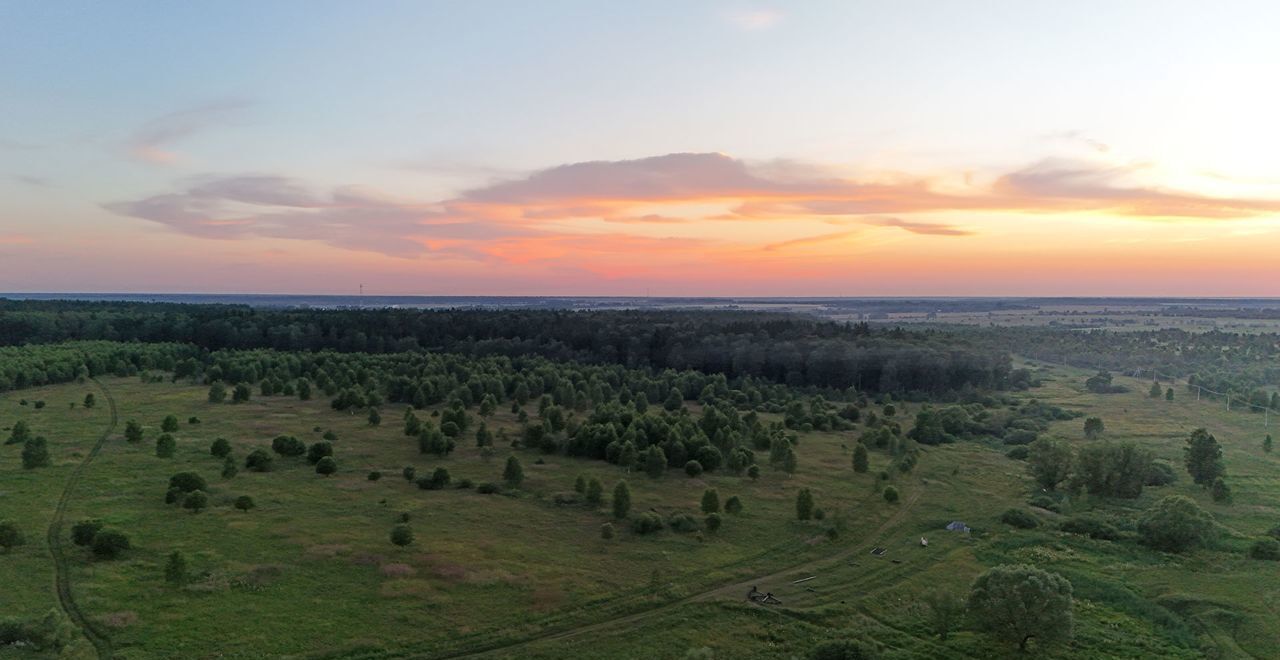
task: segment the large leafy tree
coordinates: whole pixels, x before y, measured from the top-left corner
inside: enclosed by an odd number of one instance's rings
[[[1024,652],[1033,639],[1039,646],[1065,641],[1071,639],[1073,626],[1072,605],[1072,587],[1069,581],[1060,575],[1027,565],[1006,565],[994,567],[979,575],[972,585],[968,602],[968,608],[979,628],[1006,642],[1015,644]]]
[[[1144,543],[1156,549],[1171,552],[1182,552],[1206,544],[1214,535],[1216,524],[1212,516],[1189,498],[1179,495],[1171,495],[1163,498],[1144,514],[1138,523],[1137,527],[1140,537]]]
[[[1211,486],[1218,477],[1225,476],[1225,468],[1222,462],[1222,449],[1215,437],[1202,427],[1193,431],[1187,440],[1184,452],[1186,468],[1196,484],[1207,487]]]

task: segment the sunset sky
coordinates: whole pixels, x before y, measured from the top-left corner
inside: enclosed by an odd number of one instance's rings
[[[1157,295],[1280,296],[1280,6],[1273,2],[708,2],[346,1],[92,2],[0,0],[0,291],[355,293],[455,295]]]

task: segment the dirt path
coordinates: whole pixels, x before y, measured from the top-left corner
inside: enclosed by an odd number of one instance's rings
[[[744,581],[729,583],[639,612],[609,619],[563,631],[534,636],[517,642],[506,643],[483,649],[436,656],[441,659],[472,658],[495,653],[511,651],[534,643],[561,641],[597,632],[621,625],[636,623],[670,611],[687,604],[726,599],[745,601],[745,594],[754,585],[781,580],[798,571],[806,570],[815,572],[822,568],[869,552],[886,532],[904,521],[908,513],[921,497],[927,485],[922,485],[900,508],[896,513],[864,537],[863,541],[834,555],[801,563]]]
[[[100,451],[118,424],[118,415],[116,405],[111,394],[101,382],[91,379],[101,390],[108,405],[110,416],[109,423],[89,451],[83,461],[74,468],[63,489],[48,531],[48,545],[55,567],[55,588],[61,608],[92,645],[100,659],[110,658],[112,654],[109,642],[87,618],[74,600],[70,585],[69,564],[65,550],[65,543],[62,532],[66,510],[72,494],[84,471]]]

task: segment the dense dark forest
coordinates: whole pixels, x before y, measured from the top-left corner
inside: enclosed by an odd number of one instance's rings
[[[186,344],[208,351],[239,349],[388,353],[424,350],[473,356],[540,356],[552,359],[650,369],[689,369],[733,378],[756,377],[792,386],[930,396],[967,389],[1023,388],[1027,385],[1026,373],[1013,373],[1007,353],[998,347],[980,347],[945,333],[875,330],[864,324],[837,324],[800,316],[738,312],[621,311],[602,312],[362,309],[356,310],[271,310],[240,306],[48,301],[0,301],[0,344],[13,345],[83,340]]]

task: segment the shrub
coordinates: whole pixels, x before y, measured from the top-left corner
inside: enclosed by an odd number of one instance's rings
[[[1171,495],[1163,498],[1144,514],[1137,526],[1142,541],[1155,549],[1172,552],[1180,552],[1192,549],[1205,544],[1212,538],[1215,528],[1214,519],[1191,499],[1180,495]]]
[[[182,502],[182,507],[190,510],[194,513],[198,513],[208,506],[209,499],[206,493],[200,490],[196,490],[186,494]]]
[[[724,505],[725,512],[731,514],[739,514],[742,510],[742,504],[740,498],[735,495],[727,499]]]
[[[890,485],[884,488],[882,495],[885,501],[889,503],[896,503],[899,499],[899,492],[894,486]]]
[[[581,497],[575,492],[569,491],[571,492],[561,492],[553,494],[553,501],[556,505],[565,506],[574,505],[578,503]]]
[[[1221,477],[1217,477],[1214,481],[1211,488],[1211,493],[1213,501],[1219,503],[1230,503],[1232,500],[1232,495],[1229,487]]]
[[[813,648],[809,655],[810,660],[877,660],[881,655],[872,647],[863,643],[850,640],[831,640],[820,643]]]
[[[1264,537],[1256,540],[1250,547],[1248,552],[1248,556],[1254,559],[1275,561],[1280,560],[1280,542],[1272,538]]]
[[[476,492],[482,494],[494,494],[500,491],[498,484],[491,482],[486,482],[479,484],[476,488]]]
[[[758,465],[752,464],[747,469],[747,473],[748,477],[754,480],[758,479],[760,475],[760,471]]]
[[[393,527],[390,533],[390,541],[395,545],[403,547],[412,543],[414,539],[414,535],[411,528],[406,524],[398,524]]]
[[[474,487],[474,483],[470,478],[465,478],[456,483],[456,488],[461,489],[470,489]]]
[[[0,521],[0,549],[7,553],[13,548],[26,544],[24,536],[15,523],[8,521]]]
[[[522,483],[524,479],[524,470],[517,456],[512,455],[508,457],[504,468],[503,479],[507,484],[513,487],[519,487]]]
[[[1039,520],[1031,513],[1022,509],[1015,508],[1011,508],[1002,513],[1000,517],[1001,522],[1022,529],[1031,529],[1039,526]]]
[[[273,466],[273,457],[265,450],[260,448],[254,450],[246,457],[245,464],[246,469],[256,472],[270,472]]]
[[[234,500],[234,507],[239,510],[246,512],[256,507],[256,505],[252,497],[245,495],[241,495]]]
[[[178,503],[186,495],[179,488],[169,488],[166,493],[164,500],[165,504],[171,504]]]
[[[1039,494],[1032,497],[1028,502],[1029,505],[1057,513],[1061,513],[1061,506],[1059,502],[1050,496],[1042,494]]]
[[[631,523],[632,531],[638,534],[648,534],[657,532],[663,529],[664,525],[661,516],[653,512],[645,512],[634,517]]]
[[[701,511],[705,514],[715,513],[720,511],[720,505],[718,493],[716,489],[710,488],[705,490],[700,503]]]
[[[690,460],[684,465],[684,470],[689,477],[697,477],[703,473],[703,467],[697,460]]]
[[[43,467],[48,467],[51,463],[51,459],[47,447],[47,443],[44,437],[29,438],[25,441],[21,455],[22,464],[24,469],[33,469]]]
[[[619,481],[614,490],[613,495],[612,507],[614,516],[619,519],[626,518],[630,510],[631,504],[631,496],[629,487],[625,481]]]
[[[272,444],[272,450],[276,453],[282,456],[300,456],[307,452],[306,444],[294,437],[281,435],[273,439]]]
[[[584,494],[586,490],[587,480],[585,475],[579,474],[575,480],[574,485],[574,491],[580,494]]]
[[[164,433],[157,438],[155,450],[155,456],[162,458],[168,458],[172,457],[176,449],[176,442],[173,436],[168,433]]]
[[[588,481],[584,495],[587,503],[592,506],[597,507],[603,502],[603,485],[599,480],[593,477]]]
[[[698,531],[701,527],[700,523],[691,515],[683,513],[676,513],[667,518],[666,525],[676,532],[687,533]]]
[[[184,493],[187,493],[198,490],[207,490],[207,484],[205,479],[195,472],[185,471],[172,475],[169,481],[169,488],[174,488],[178,489]]]
[[[320,475],[325,476],[330,476],[337,472],[337,464],[335,460],[332,456],[324,456],[315,464],[315,472]]]
[[[722,525],[722,518],[720,514],[716,513],[712,513],[707,515],[704,521],[707,531],[714,533],[719,530]]]
[[[1172,466],[1164,462],[1154,462],[1149,466],[1145,481],[1145,485],[1155,487],[1164,486],[1174,483],[1176,479],[1176,473]]]
[[[1013,430],[1005,434],[1003,441],[1004,445],[1018,445],[1016,446],[1028,445],[1037,440],[1038,436],[1036,432],[1028,430]]]
[[[1005,454],[1008,458],[1016,460],[1026,460],[1030,454],[1030,449],[1026,446],[1015,446]]]
[[[327,441],[322,441],[311,444],[307,451],[307,461],[309,464],[316,465],[324,458],[333,456],[333,447],[331,443]]]
[[[213,441],[210,447],[210,454],[215,457],[223,458],[230,454],[231,448],[229,441],[224,438],[219,437]]]
[[[413,481],[416,474],[416,468],[412,466],[407,466],[402,469],[402,474],[403,478],[407,481]]]
[[[163,420],[161,426],[161,431],[165,433],[176,433],[179,429],[179,425],[178,418],[174,415],[167,415]]]
[[[96,534],[104,526],[101,521],[93,519],[86,519],[73,524],[71,528],[71,536],[73,543],[79,546],[89,546],[92,542],[93,538]]]
[[[139,443],[143,438],[143,429],[141,425],[134,420],[127,420],[125,428],[125,437],[128,442],[133,443]]]
[[[180,585],[186,582],[188,578],[188,573],[187,564],[184,556],[179,551],[173,551],[170,555],[165,568],[165,580],[171,584]]]
[[[189,417],[188,422],[189,425],[197,425],[201,423],[200,417],[195,416],[191,416],[193,417]]]
[[[224,460],[223,467],[221,473],[221,477],[225,479],[233,478],[239,472],[235,461],[229,454]]]
[[[91,545],[91,550],[95,557],[106,560],[115,559],[131,548],[130,541],[126,535],[116,530],[108,529],[102,529],[95,534]]]
[[[601,525],[600,534],[602,539],[607,540],[614,538],[614,527],[612,523],[606,522]]]
[[[381,479],[382,475],[381,471],[375,471],[368,472],[367,479],[369,481],[377,481]]]

